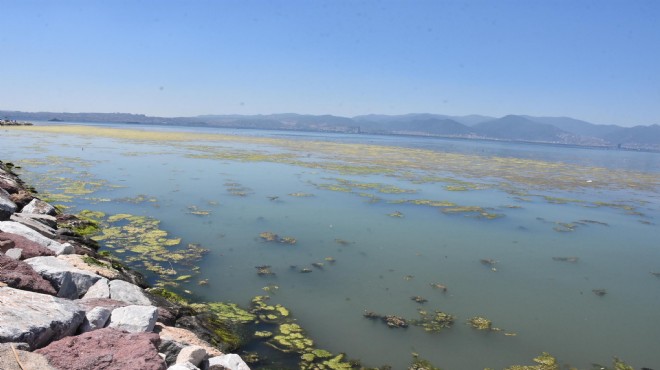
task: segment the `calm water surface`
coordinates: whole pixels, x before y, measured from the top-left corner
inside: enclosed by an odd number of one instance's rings
[[[199,262],[200,274],[179,288],[189,290],[195,298],[210,301],[231,301],[245,306],[268,285],[280,287],[270,300],[288,307],[319,348],[361,359],[366,366],[390,365],[401,370],[410,363],[412,351],[446,369],[477,369],[525,364],[545,350],[570,365],[588,369],[593,362],[608,364],[614,355],[637,367],[660,368],[660,279],[650,272],[660,272],[659,189],[529,189],[524,196],[495,187],[465,191],[448,191],[443,183],[413,183],[403,178],[380,175],[347,175],[321,168],[310,168],[283,163],[188,157],[199,152],[186,145],[59,134],[1,130],[0,159],[23,165],[22,174],[28,181],[47,186],[48,171],[57,165],[49,156],[84,159],[86,175],[122,187],[105,187],[67,203],[75,211],[87,209],[152,216],[162,221],[161,227],[187,243],[199,243],[211,251]],[[304,134],[272,131],[260,132],[187,128],[186,132],[216,132],[303,141],[312,140],[394,146],[464,154],[516,158],[639,171],[660,177],[660,154],[487,142],[419,138]],[[426,333],[422,328],[390,329],[382,323],[362,318],[364,309],[415,319],[419,308],[444,311],[457,316],[456,325],[439,333]],[[336,179],[394,185],[417,192],[413,194],[376,194],[384,200],[373,204],[355,194],[322,189],[317,184],[336,183]],[[387,202],[402,199],[448,200],[461,205],[488,207],[504,216],[493,220],[443,213],[435,208]],[[501,332],[483,332],[472,329],[464,321],[476,315],[490,318],[495,326],[518,335],[506,336]],[[209,142],[203,145],[251,151],[280,152],[278,148],[258,144]],[[258,235],[266,230],[298,239],[295,246],[262,242]],[[157,203],[131,204],[101,200],[136,196],[140,193],[157,198]],[[337,262],[303,275],[297,270],[332,256]],[[257,276],[255,265],[271,265],[276,276]],[[228,191],[231,183],[241,185],[247,196],[235,196]],[[190,205],[211,211],[206,217],[188,213]],[[578,263],[554,261],[557,256],[579,256]],[[423,306],[409,299],[417,294],[429,300]],[[557,205],[541,195],[572,200]],[[495,272],[480,259],[496,259]],[[448,287],[446,294],[429,284],[442,283]],[[574,224],[574,231],[562,230],[558,223]],[[595,201],[632,207],[595,206]],[[597,296],[592,289],[607,289],[606,296]],[[184,130],[179,128],[139,128],[149,130]],[[310,193],[311,197],[290,196],[296,192]],[[198,286],[200,279],[209,279],[209,286]],[[404,217],[388,216],[398,210]],[[348,241],[348,245],[337,244],[336,239]],[[34,159],[53,163],[39,165]]]

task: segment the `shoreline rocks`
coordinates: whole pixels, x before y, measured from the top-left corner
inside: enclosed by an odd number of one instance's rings
[[[142,276],[136,272],[116,265],[97,254],[98,244],[71,231],[66,225],[59,227],[60,220],[76,221],[76,216],[59,214],[56,208],[35,196],[32,189],[25,185],[9,166],[0,161],[0,369],[19,370],[23,366],[41,369],[155,369],[213,369],[244,370],[249,368],[238,355],[223,353],[209,342],[222,347],[222,340],[206,330],[195,333],[196,325],[189,329],[173,326],[185,322],[197,322],[203,329],[205,317],[187,306],[150,293]]]

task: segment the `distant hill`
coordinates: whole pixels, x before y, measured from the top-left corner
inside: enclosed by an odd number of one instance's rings
[[[263,115],[206,115],[191,117],[155,117],[138,114],[116,113],[72,113],[0,111],[0,119],[28,121],[123,123],[258,129],[266,129],[350,133],[363,133],[397,135],[411,135],[484,139],[609,147],[660,151],[660,125],[655,125],[626,128],[614,125],[598,125],[568,117],[539,117],[519,115],[509,115],[499,118],[477,115],[458,116],[424,113],[415,113],[400,115],[380,115],[376,114],[357,116],[352,118],[330,115],[309,115],[290,113]]]

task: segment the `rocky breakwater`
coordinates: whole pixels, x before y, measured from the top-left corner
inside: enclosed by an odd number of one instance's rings
[[[39,199],[34,189],[27,187],[13,171],[11,164],[0,162],[0,370],[45,369],[141,369],[223,369],[240,370],[249,369],[238,355],[221,353],[222,338],[214,333],[212,324],[188,306],[169,301],[160,295],[150,293],[140,274],[97,253],[98,243],[71,230],[87,222],[72,215],[63,214],[51,205]]]

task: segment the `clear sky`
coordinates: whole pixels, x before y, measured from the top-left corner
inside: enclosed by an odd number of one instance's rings
[[[495,116],[522,114],[545,116],[568,116],[596,123],[612,123],[626,126],[660,124],[660,1],[612,0],[426,1],[292,0],[178,1],[162,0],[62,1],[0,0],[0,110],[90,112],[124,112],[163,116],[185,116],[205,114],[263,114],[287,112],[349,116],[372,113],[393,114],[424,112],[454,115],[481,114]]]

